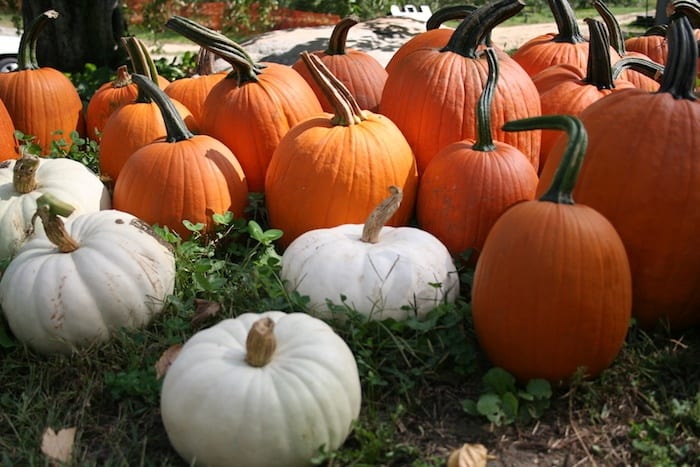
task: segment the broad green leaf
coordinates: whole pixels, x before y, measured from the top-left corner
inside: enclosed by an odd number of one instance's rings
[[[493,367],[487,371],[482,380],[487,390],[490,390],[497,394],[501,395],[510,392],[515,392],[515,384],[516,380],[514,376],[502,368],[497,367]]]
[[[552,395],[552,391],[550,383],[546,380],[542,379],[532,379],[527,383],[526,390],[529,394],[532,394],[535,398],[542,399],[550,399]]]

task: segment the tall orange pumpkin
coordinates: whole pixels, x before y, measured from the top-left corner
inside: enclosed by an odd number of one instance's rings
[[[422,174],[430,161],[444,146],[463,139],[475,137],[475,109],[488,75],[488,66],[484,57],[479,55],[483,39],[493,27],[522,10],[524,4],[519,0],[492,0],[479,7],[459,24],[453,33],[448,44],[443,47],[425,47],[411,53],[399,62],[386,81],[379,111],[388,117],[401,129],[416,155],[419,173]],[[527,155],[534,167],[538,166],[540,143],[540,133],[510,134],[499,129],[505,121],[539,115],[541,111],[538,92],[531,79],[522,68],[504,53],[499,53],[500,75],[492,107],[492,124],[495,138],[516,147]]]
[[[265,175],[273,153],[282,137],[296,124],[309,117],[319,114],[322,110],[320,103],[308,83],[292,67],[275,63],[256,63],[242,47],[225,36],[180,16],[174,16],[167,21],[166,25],[204,48],[212,51],[232,65],[232,71],[211,89],[203,105],[202,112],[201,131],[220,140],[230,148],[240,162],[246,175],[250,191],[263,192],[265,184]]]
[[[23,33],[18,54],[18,69],[7,73],[0,73],[0,99],[4,103],[16,129],[27,135],[35,136],[35,143],[40,145],[44,154],[49,154],[52,142],[62,139],[68,144],[72,143],[71,133],[75,131],[84,132],[83,107],[81,99],[74,85],[62,72],[50,67],[40,67],[36,60],[36,49],[38,37],[45,26],[59,16],[55,10],[48,10],[34,19],[29,28]]]
[[[514,146],[493,140],[491,129],[491,103],[498,78],[497,52],[490,48],[485,51],[489,65],[489,77],[477,105],[476,116],[477,138],[464,140],[445,146],[429,163],[420,181],[416,209],[417,220],[420,227],[436,236],[448,249],[453,257],[471,248],[475,254],[469,260],[474,260],[481,249],[488,233],[495,222],[506,209],[517,202],[533,199],[538,179],[536,171],[525,155]]]
[[[535,378],[544,378],[555,382],[569,380],[581,366],[589,377],[594,377],[611,364],[622,346],[629,326],[632,297],[630,268],[623,243],[612,225],[603,215],[583,204],[574,204],[571,194],[586,149],[586,132],[579,119],[571,116],[544,116],[509,123],[504,128],[519,131],[539,128],[564,129],[569,135],[566,152],[547,192],[537,200],[521,202],[511,207],[496,222],[488,236],[475,269],[472,293],[472,311],[474,326],[479,343],[492,363],[507,370],[523,381]]]
[[[163,139],[147,144],[135,152],[126,162],[114,187],[113,207],[132,214],[151,224],[166,226],[178,233],[183,238],[189,238],[191,233],[183,224],[184,220],[205,225],[204,232],[211,233],[215,225],[212,215],[231,211],[236,217],[243,217],[248,198],[247,184],[241,166],[228,148],[221,142],[207,135],[193,135],[168,96],[148,77],[134,73],[132,78],[157,105],[167,128],[167,136]]]
[[[578,201],[594,208],[607,217],[619,232],[629,255],[634,287],[633,314],[643,328],[651,328],[661,321],[667,321],[672,328],[680,329],[700,323],[700,198],[700,151],[700,103],[694,93],[698,49],[689,21],[681,15],[673,15],[668,36],[669,55],[659,92],[650,93],[636,88],[609,95],[589,106],[580,116],[588,132],[589,146],[578,184],[574,193]],[[538,193],[544,189],[561,157],[561,142],[556,143],[542,172]]]
[[[378,203],[385,198],[386,186],[395,185],[403,190],[403,203],[387,224],[395,226],[407,224],[413,212],[417,188],[417,176],[415,159],[408,143],[398,128],[385,116],[361,109],[345,86],[335,78],[316,55],[303,52],[302,56],[335,108],[335,114],[321,113],[294,126],[281,140],[273,155],[266,177],[265,192],[270,224],[284,232],[280,243],[285,246],[302,234],[313,229],[362,223]]]

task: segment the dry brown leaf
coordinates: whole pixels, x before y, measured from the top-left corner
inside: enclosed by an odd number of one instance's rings
[[[170,347],[165,351],[163,353],[155,365],[157,379],[164,377],[172,363],[174,362],[181,350],[183,344],[175,344]]]
[[[76,430],[76,427],[60,429],[57,434],[53,429],[49,427],[44,432],[42,436],[41,449],[42,453],[51,459],[62,462],[69,462],[72,456],[72,452]]]
[[[483,467],[487,466],[488,454],[486,447],[481,444],[464,444],[461,448],[454,450],[449,457],[447,464],[447,467]]]
[[[215,316],[221,309],[221,304],[217,302],[210,301],[202,299],[195,299],[194,301],[196,309],[195,308],[195,313],[191,321],[191,327],[197,327],[211,317]]]

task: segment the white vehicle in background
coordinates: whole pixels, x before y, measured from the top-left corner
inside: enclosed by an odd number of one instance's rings
[[[0,32],[0,72],[7,72],[16,70],[18,67],[18,53],[21,36],[10,30]]]

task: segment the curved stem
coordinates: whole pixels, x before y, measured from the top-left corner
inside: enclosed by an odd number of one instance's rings
[[[13,170],[13,187],[16,192],[22,194],[26,194],[35,190],[37,186],[36,178],[35,176],[40,164],[40,157],[24,152],[21,158],[16,161]]]
[[[588,84],[596,86],[599,90],[606,89],[614,89],[614,84],[611,67],[610,46],[608,38],[608,31],[603,23],[591,18],[585,18],[584,20],[588,25],[590,33],[590,43],[588,52],[587,73],[584,82]]]
[[[468,58],[477,58],[478,47],[494,27],[521,11],[525,5],[521,0],[491,0],[476,9],[460,23],[451,36],[447,44],[442,50],[456,53]]]
[[[69,217],[74,211],[74,207],[59,200],[49,193],[45,193],[36,200],[37,206],[37,210],[31,220],[32,229],[37,218],[41,219],[46,235],[51,242],[56,245],[61,253],[69,253],[79,248],[79,244],[67,233],[63,220],[58,216]]]
[[[623,70],[628,68],[638,72],[659,82],[661,81],[664,71],[664,66],[653,61],[652,60],[639,57],[633,57],[627,56],[617,61],[612,67],[612,75],[614,80],[618,79]]]
[[[644,32],[643,36],[660,36],[664,37],[667,35],[668,29],[668,25],[666,24],[662,24],[660,25],[655,25],[649,28]]]
[[[304,51],[300,55],[303,62],[307,67],[311,75],[335,111],[332,124],[346,126],[359,123],[365,119],[364,113],[355,99],[344,84],[334,76],[317,55]]]
[[[677,99],[697,100],[694,91],[696,82],[697,70],[698,45],[694,36],[692,25],[687,17],[682,14],[675,14],[671,16],[667,35],[668,41],[668,56],[662,81],[658,92],[667,92]]]
[[[618,53],[622,57],[626,55],[626,49],[624,36],[620,27],[620,25],[613,13],[602,0],[594,0],[593,5],[603,20],[608,30],[610,44]]]
[[[696,0],[673,0],[672,5],[674,12],[681,13],[688,17],[691,23],[694,28],[700,28],[700,3]]]
[[[146,76],[138,74],[132,74],[132,80],[138,85],[140,93],[141,91],[158,106],[163,117],[167,132],[166,141],[171,143],[188,139],[194,136],[187,127],[183,119],[177,110],[172,101],[162,89]]]
[[[507,131],[522,131],[544,129],[564,130],[567,134],[568,140],[561,161],[555,173],[549,188],[538,200],[542,201],[548,201],[563,204],[574,204],[572,193],[577,180],[587,147],[588,141],[587,133],[580,119],[569,115],[546,115],[507,122],[502,128]]]
[[[471,5],[454,5],[444,7],[437,10],[430,16],[426,22],[426,30],[430,30],[437,29],[443,25],[446,21],[462,20],[474,12],[478,7]]]
[[[389,188],[390,196],[384,199],[370,214],[365,222],[360,240],[364,242],[373,244],[379,242],[379,235],[386,222],[392,217],[399,207],[403,197],[403,193],[400,187],[392,185]]]
[[[31,70],[40,68],[36,55],[37,42],[41,32],[49,22],[58,18],[59,14],[56,10],[47,10],[33,20],[28,29],[22,34],[18,51],[18,70]]]
[[[266,317],[254,322],[248,333],[246,341],[246,361],[251,367],[261,368],[267,365],[271,360],[276,348],[276,340],[274,334],[275,323],[270,317]]]
[[[581,33],[576,20],[575,13],[568,0],[548,0],[549,7],[552,13],[557,26],[558,34],[552,39],[556,42],[560,42],[576,44],[586,42]]]
[[[132,64],[133,74],[140,74],[147,77],[157,84],[157,71],[154,63],[144,44],[137,38],[133,36],[122,37],[122,43],[126,50]],[[139,87],[137,96],[134,102],[141,103],[151,103],[150,98],[143,92],[141,87]]]
[[[345,55],[347,36],[351,27],[355,25],[359,22],[359,17],[352,15],[342,19],[333,29],[330,37],[328,46],[325,52],[328,55]]]
[[[472,147],[474,150],[486,152],[496,149],[493,139],[491,128],[491,107],[499,76],[499,70],[497,54],[493,48],[488,48],[485,52],[488,65],[488,77],[483,90],[477,103],[476,110],[476,128],[477,137],[475,143]]]
[[[195,73],[200,76],[207,76],[215,73],[215,68],[216,54],[215,54],[208,50],[200,47],[197,54],[196,63],[196,68]]]

